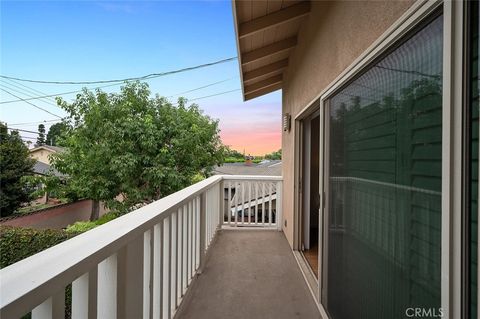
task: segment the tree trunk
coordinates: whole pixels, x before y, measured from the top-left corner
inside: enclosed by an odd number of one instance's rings
[[[94,221],[98,219],[99,218],[99,214],[100,204],[98,200],[92,200],[92,209],[90,219],[90,221]]]

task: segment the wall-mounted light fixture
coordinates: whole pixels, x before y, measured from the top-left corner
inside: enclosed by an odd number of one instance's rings
[[[283,116],[283,131],[288,132],[290,131],[291,127],[291,115],[289,113],[285,113]]]

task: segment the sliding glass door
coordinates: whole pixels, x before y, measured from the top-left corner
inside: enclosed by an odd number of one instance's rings
[[[404,39],[352,81],[334,94],[326,102],[326,178],[327,204],[324,218],[322,284],[322,302],[331,319],[369,319],[404,318],[409,308],[431,309],[431,313],[439,314],[441,292],[441,235],[442,119],[443,19],[438,13]]]

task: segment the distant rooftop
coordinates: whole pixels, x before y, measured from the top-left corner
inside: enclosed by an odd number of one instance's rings
[[[36,151],[36,150],[44,148],[45,149],[50,150],[54,152],[61,152],[65,150],[65,148],[57,146],[43,145],[41,146],[35,147],[31,149],[30,148],[30,152]]]
[[[35,161],[37,162],[34,164],[33,170],[35,174],[44,175],[53,175],[58,177],[62,177],[66,176],[64,175],[59,172],[54,168],[47,164],[39,161]]]
[[[282,176],[282,160],[271,160],[269,161],[262,161],[261,163],[248,165],[242,162],[240,163],[225,163],[224,165],[216,167],[214,170],[214,174],[219,175],[251,175],[274,176]]]

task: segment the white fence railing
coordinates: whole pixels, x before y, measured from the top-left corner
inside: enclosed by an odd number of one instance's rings
[[[65,288],[71,283],[71,318],[95,318],[99,319],[120,318],[172,318],[196,274],[202,271],[206,253],[220,225],[226,223],[225,210],[231,211],[231,204],[225,205],[225,194],[232,191],[231,183],[244,186],[254,183],[275,183],[276,189],[264,192],[264,205],[268,201],[271,215],[261,225],[279,227],[281,218],[281,205],[274,210],[271,202],[281,198],[281,178],[245,176],[213,176],[153,203],[0,270],[0,318],[19,318],[31,311],[33,319],[54,318],[65,318]],[[248,205],[243,205],[242,214],[246,210]],[[260,221],[256,216],[253,221]]]
[[[224,215],[223,226],[252,226],[269,227],[281,229],[282,211],[281,203],[282,185],[282,178],[269,176],[225,176],[223,186],[225,193]]]

